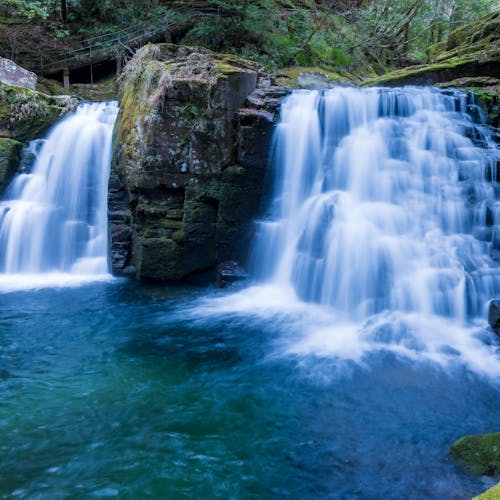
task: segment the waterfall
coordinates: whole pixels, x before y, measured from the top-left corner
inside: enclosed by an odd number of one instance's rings
[[[257,236],[252,261],[254,274],[284,290],[291,289],[301,301],[326,305],[346,320],[362,321],[383,311],[395,311],[448,318],[462,325],[485,313],[486,303],[500,292],[500,271],[496,260],[500,246],[500,204],[496,198],[499,178],[498,163],[500,156],[487,128],[474,123],[467,112],[475,105],[465,93],[427,88],[407,87],[396,89],[373,88],[369,89],[337,88],[325,91],[296,91],[285,99],[275,138],[274,163],[276,175],[273,201],[267,218],[257,222]]]
[[[0,275],[5,279],[15,276],[19,279],[26,275],[35,276],[62,273],[74,276],[95,276],[108,274],[107,197],[107,188],[112,147],[112,131],[118,110],[117,103],[87,103],[79,106],[75,112],[58,122],[43,141],[31,145],[35,160],[31,171],[18,174],[8,188],[0,206]]]

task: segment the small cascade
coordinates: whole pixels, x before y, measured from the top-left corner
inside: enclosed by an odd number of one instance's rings
[[[396,89],[373,88],[369,89],[339,88],[323,91],[296,91],[284,101],[275,139],[274,163],[276,172],[275,191],[269,217],[257,223],[257,238],[251,267],[257,276],[283,289],[293,289],[300,300],[331,306],[345,320],[363,320],[383,311],[397,311],[450,318],[464,325],[473,318],[484,314],[488,300],[500,294],[500,269],[496,261],[500,247],[500,204],[497,200],[500,156],[487,128],[473,122],[468,111],[477,109],[465,93],[427,88],[408,87]]]
[[[59,121],[44,140],[31,144],[35,160],[31,171],[19,174],[12,182],[0,204],[0,273],[6,277],[13,275],[37,275],[51,273],[68,273],[72,275],[100,275],[108,273],[107,200],[107,188],[112,147],[112,132],[118,109],[117,103],[87,103],[79,106],[76,112]]]

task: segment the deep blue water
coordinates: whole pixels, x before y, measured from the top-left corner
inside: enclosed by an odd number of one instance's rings
[[[214,296],[223,302],[232,292],[209,288],[144,286],[120,280],[69,288],[0,293],[0,498],[78,498],[114,496],[121,498],[437,498],[467,499],[492,485],[493,479],[469,477],[450,460],[447,448],[462,434],[498,431],[500,420],[500,381],[474,373],[459,363],[444,368],[430,362],[404,359],[394,352],[374,351],[363,356],[362,361],[348,361],[332,356],[292,352],[282,348],[284,339],[295,334],[278,315],[273,319],[242,313],[206,314],[200,304]]]

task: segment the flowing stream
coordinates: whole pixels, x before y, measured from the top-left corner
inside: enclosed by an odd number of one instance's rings
[[[32,169],[17,176],[9,187],[0,207],[0,285],[22,286],[28,283],[72,282],[108,275],[107,194],[113,125],[118,111],[117,103],[81,104],[74,113],[57,123],[45,140],[32,143],[30,152],[36,158]]]
[[[296,91],[284,101],[274,147],[275,191],[267,215],[258,222],[252,262],[254,281],[219,290],[212,286],[154,286],[121,279],[108,280],[105,242],[105,189],[115,105],[86,105],[57,125],[38,150],[34,170],[16,178],[0,208],[0,498],[134,498],[469,499],[494,484],[496,479],[470,476],[448,457],[449,446],[463,434],[498,431],[500,408],[500,342],[485,322],[487,302],[499,292],[498,249],[498,152],[486,127],[471,121],[470,112],[480,114],[469,97],[459,92],[420,88],[364,90],[341,88],[322,92]]]

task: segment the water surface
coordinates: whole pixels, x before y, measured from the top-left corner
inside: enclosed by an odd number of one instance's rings
[[[498,378],[469,368],[460,357],[443,364],[424,359],[417,360],[382,348],[352,355],[301,349],[301,328],[314,330],[314,321],[299,309],[273,310],[272,319],[261,311],[246,310],[240,305],[249,291],[219,291],[211,288],[153,287],[118,280],[74,287],[0,293],[0,497],[9,498],[278,498],[470,498],[493,483],[485,478],[471,478],[454,465],[446,453],[451,443],[462,434],[497,431],[500,403]],[[498,352],[492,332],[482,329],[482,341]]]

